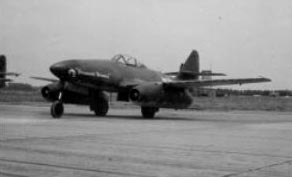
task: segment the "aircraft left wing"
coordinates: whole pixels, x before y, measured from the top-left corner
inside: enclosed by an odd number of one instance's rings
[[[37,80],[40,80],[50,82],[56,82],[60,80],[50,78],[40,77],[31,76],[30,78]]]
[[[267,78],[247,78],[243,79],[226,79],[208,80],[174,80],[162,82],[165,87],[182,88],[202,87],[211,86],[233,85],[239,84],[239,85],[251,83],[270,82],[271,80]]]

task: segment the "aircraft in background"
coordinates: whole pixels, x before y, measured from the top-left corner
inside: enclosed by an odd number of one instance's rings
[[[12,80],[8,78],[5,77],[7,76],[14,76],[16,77],[20,75],[19,73],[11,72],[6,72],[7,68],[7,63],[5,55],[0,55],[0,88],[2,88],[6,86],[6,82],[11,82]]]
[[[214,75],[221,76],[225,75],[221,73],[204,72],[200,72],[199,67],[199,57],[198,52],[194,50],[190,54],[185,63],[181,65],[179,72],[163,73],[149,69],[134,58],[126,55],[116,55],[110,60],[65,60],[52,65],[49,69],[59,80],[39,77],[31,77],[33,78],[53,82],[42,88],[41,92],[43,97],[49,101],[54,102],[51,106],[51,114],[53,118],[60,118],[64,111],[63,103],[89,105],[91,111],[95,112],[96,116],[105,116],[109,110],[108,98],[105,92],[117,92],[117,101],[131,101],[135,104],[141,106],[141,112],[143,117],[148,118],[153,118],[155,114],[161,108],[185,109],[189,107],[193,101],[192,97],[189,92],[190,89],[211,86],[252,83],[267,82],[272,81],[267,78],[224,79],[208,80],[200,80],[198,76],[209,76]]]

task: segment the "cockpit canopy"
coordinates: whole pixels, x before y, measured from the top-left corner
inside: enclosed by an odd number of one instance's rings
[[[139,62],[138,61],[137,59],[131,56],[122,54],[117,54],[119,55],[115,55],[111,60],[117,63],[129,66],[141,68],[145,68],[147,67],[143,64]]]

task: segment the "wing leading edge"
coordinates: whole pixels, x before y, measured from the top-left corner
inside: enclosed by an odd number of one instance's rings
[[[50,82],[57,82],[60,80],[50,78],[40,77],[31,76],[30,78],[37,80],[40,80]]]
[[[243,79],[227,79],[209,80],[197,80],[175,81],[176,80],[172,81],[163,82],[163,84],[165,87],[184,88],[198,87],[215,86],[230,85],[234,85],[239,84],[239,85],[251,83],[270,82],[271,80],[267,78],[245,78]]]

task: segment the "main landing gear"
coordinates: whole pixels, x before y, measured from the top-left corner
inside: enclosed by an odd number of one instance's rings
[[[155,113],[159,111],[159,108],[157,107],[143,107],[142,105],[141,110],[142,116],[145,118],[154,118]]]
[[[93,111],[94,111],[95,115],[101,117],[101,116],[105,116],[107,113],[109,109],[109,104],[107,98],[104,96],[100,97],[99,97],[92,101],[90,105],[90,110]]]

